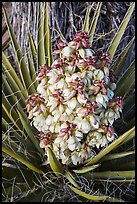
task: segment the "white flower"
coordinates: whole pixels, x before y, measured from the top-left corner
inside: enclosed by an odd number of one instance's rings
[[[85,57],[88,57],[93,55],[92,51],[89,49],[85,49]]]
[[[42,131],[43,126],[45,126],[45,124],[46,118],[41,114],[39,115],[37,115],[37,116],[33,118],[33,122],[34,120],[33,125],[40,131]]]
[[[52,69],[48,74],[47,72],[47,76],[51,78],[47,81],[49,82],[47,83],[52,84],[56,82],[57,82],[57,81],[59,77],[60,71],[56,69]]]
[[[61,79],[57,82],[56,87],[58,89],[62,89],[63,87],[63,89],[67,87],[67,85],[64,79]]]
[[[93,114],[89,116],[90,125],[94,128],[97,129],[99,128],[99,121],[98,123],[99,117],[97,121],[96,118]]]
[[[116,88],[116,84],[115,83],[111,83],[110,86],[110,87],[113,92]]]
[[[73,164],[76,165],[79,163],[81,163],[81,158],[79,157],[77,152],[76,151],[71,154],[71,159]]]
[[[68,148],[72,151],[76,150],[74,149],[78,149],[82,146],[81,145],[77,138],[73,136],[69,137],[69,139],[67,140],[68,146]]]
[[[81,163],[82,162],[87,159],[89,158],[89,154],[86,149],[81,149],[78,154],[78,155],[81,159]],[[90,154],[90,156],[91,156],[91,155]]]
[[[77,100],[75,99],[77,98],[73,98],[68,101],[67,102],[68,107],[72,109],[72,110],[75,109],[78,104]]]
[[[104,79],[106,85],[109,85],[110,81],[110,78],[107,76],[105,76]]]
[[[57,84],[55,83],[53,84],[52,84],[47,87],[47,91],[48,95],[49,95],[54,92],[55,88],[56,90]]]
[[[114,92],[110,89],[108,87],[107,91],[107,95],[109,99],[112,99],[114,96]]]
[[[43,84],[41,83],[40,83],[37,88],[37,92],[41,94],[42,95],[47,96],[47,92]]]
[[[44,140],[44,139],[40,141],[40,148],[45,148],[46,146]]]
[[[77,119],[73,122],[76,124],[77,124],[78,129],[82,131],[82,132],[86,134],[87,133],[91,130],[91,127],[89,123],[86,119],[79,118],[75,118]]]
[[[77,51],[79,51],[79,55],[83,58],[85,57],[85,50],[81,48]]]
[[[106,77],[107,76],[108,78],[109,74],[109,68],[108,67],[104,67],[104,72]]]
[[[70,153],[68,151],[67,155],[65,152],[67,151],[63,152],[60,154],[60,159],[62,160],[62,164],[66,164],[67,165],[71,163],[70,157]]]
[[[98,93],[96,97],[96,102],[101,104],[102,105],[106,108],[106,102],[108,102],[108,96],[104,95],[100,93]]]
[[[53,134],[54,132],[55,125],[54,127],[54,125],[50,125],[49,128],[49,129]]]
[[[54,146],[53,147],[55,151],[59,151],[60,152],[65,151],[65,150],[67,147],[67,142],[65,140],[64,141],[62,137],[57,137],[54,141]]]
[[[102,70],[96,69],[94,72],[94,79],[99,80],[103,80],[104,76],[104,72]]]
[[[79,72],[72,74],[71,78],[74,83],[75,79],[79,78],[77,79],[81,80],[81,73]]]
[[[55,129],[55,133],[59,133],[60,132],[60,128],[61,128],[59,124],[56,124],[55,127],[54,131]]]
[[[45,121],[46,125],[48,125],[48,126],[52,124],[53,120],[53,118],[50,114]]]
[[[76,112],[79,117],[81,117],[85,116],[86,110],[87,112],[87,109],[82,107],[78,107],[80,108],[77,108]]]
[[[73,47],[67,46],[63,48],[61,54],[62,52],[62,56],[65,57],[70,57],[70,53],[71,54],[75,52],[75,49]]]
[[[72,114],[73,110],[73,109],[67,107],[65,111],[66,111],[67,115],[68,115]]]
[[[77,130],[75,132],[75,136],[79,142],[80,141],[83,139],[83,133]]]
[[[67,72],[68,73],[74,73],[76,69],[76,66],[73,66],[69,65],[65,67],[65,69]]]
[[[78,94],[77,97],[78,102],[81,104],[86,104],[87,100],[83,94]]]
[[[92,71],[88,71],[86,72],[87,76],[86,74],[87,79],[88,79],[90,80],[90,84],[91,84],[91,80],[90,79],[92,79],[92,78],[94,74]]]
[[[87,137],[87,142],[89,146],[95,147],[95,145],[98,149],[99,148],[101,139],[102,138],[102,134],[96,131],[92,131],[94,132],[89,133]]]
[[[108,145],[108,141],[106,137],[107,136],[103,136],[101,140],[100,139],[101,147],[104,147]]]
[[[61,159],[62,164],[68,165],[72,164],[76,165],[81,164],[87,159],[95,156],[93,153],[97,148],[104,147],[114,140],[117,135],[114,131],[113,125],[114,121],[120,117],[120,112],[122,112],[122,107],[115,111],[115,106],[110,108],[109,103],[114,96],[114,91],[116,88],[116,84],[111,82],[109,67],[99,67],[98,60],[93,66],[88,65],[89,56],[97,57],[95,52],[90,49],[85,49],[84,46],[86,47],[86,42],[82,41],[83,45],[80,49],[80,43],[75,41],[68,42],[66,47],[61,47],[65,45],[60,42],[60,58],[55,60],[51,66],[51,68],[45,67],[48,70],[40,73],[44,76],[37,78],[41,82],[37,87],[38,94],[30,95],[27,101],[29,103],[26,108],[27,112],[29,113],[28,118],[32,120],[32,125],[39,131],[46,135],[50,134],[50,144],[48,144],[47,138],[40,141],[40,147],[45,149],[45,153],[47,150],[47,146],[50,145],[50,147],[54,152],[58,159]],[[95,105],[94,110],[89,106],[87,102],[90,102]],[[106,85],[106,89],[102,87]],[[46,100],[42,100],[43,97]]]

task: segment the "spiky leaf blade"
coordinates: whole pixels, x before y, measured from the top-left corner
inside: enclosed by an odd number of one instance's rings
[[[49,21],[48,10],[48,2],[45,2],[44,5],[44,33],[45,37],[44,38],[44,42],[45,54],[47,58],[47,62],[48,66],[52,66],[51,65],[53,61],[53,57],[51,53],[52,51],[51,39],[49,26],[48,21]]]
[[[101,165],[99,164],[94,165],[85,167],[83,167],[80,169],[73,170],[73,172],[81,174],[86,173],[95,169]]]
[[[95,33],[95,29],[96,29],[99,16],[101,7],[102,6],[102,2],[98,2],[95,12],[93,18],[89,31],[89,35],[90,39],[89,37],[89,42],[92,43],[94,34]]]
[[[26,121],[22,114],[19,110],[18,108],[17,110],[18,114],[21,122],[24,128],[30,139],[33,143],[37,150],[43,155],[44,155],[44,151],[40,148],[39,143],[35,136],[34,135],[34,134],[31,129],[32,129],[27,120]]]
[[[39,10],[38,25],[38,66],[40,66],[46,63],[45,59],[45,55],[44,42],[44,26],[43,19],[42,6],[42,2],[39,2]]]
[[[37,53],[33,39],[32,34],[31,36],[30,32],[29,30],[28,34],[30,46],[31,51],[33,60],[33,62],[36,72],[38,68],[37,56]]]
[[[110,54],[111,59],[113,59],[113,57],[117,48],[124,33],[129,21],[132,14],[134,10],[135,4],[135,3],[134,1],[128,10],[123,20],[120,25],[118,30],[111,42],[109,48],[108,46],[108,50],[107,50]]]
[[[83,192],[80,190],[69,185],[68,184],[69,189],[70,187],[72,191],[73,191],[80,196],[84,197],[84,198],[94,201],[98,201],[105,200],[109,197],[107,196],[105,196],[101,197],[103,196],[98,196],[90,195],[84,192]]]
[[[3,144],[2,147],[2,151],[12,157],[18,161],[22,163],[26,166],[33,171],[38,172],[36,173],[44,174],[44,172],[43,172],[32,164],[18,154],[13,152],[13,151],[9,149]]]
[[[23,84],[26,89],[30,88],[29,91],[29,93],[34,93],[35,91],[34,86],[33,88],[33,84],[31,87],[32,82],[29,75],[26,63],[25,62],[24,58],[22,54],[19,46],[15,35],[12,29],[12,27],[10,23],[5,10],[3,6],[3,11],[5,18],[9,33],[12,45],[15,53],[17,57],[18,62],[20,69],[19,68],[20,74],[20,76]]]
[[[87,32],[89,31],[89,19],[92,6],[93,5],[88,5],[85,17],[83,28],[84,31]],[[94,3],[94,2],[93,1],[93,3]]]
[[[47,151],[48,157],[50,164],[50,166],[53,171],[56,175],[56,176],[60,176],[60,175],[64,174],[64,172],[60,163],[57,159],[55,155],[51,149],[52,148],[48,148]]]

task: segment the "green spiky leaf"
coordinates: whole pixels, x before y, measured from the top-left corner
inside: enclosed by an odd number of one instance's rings
[[[132,14],[135,6],[135,2],[134,1],[128,10],[120,26],[119,27],[118,31],[117,32],[112,40],[112,42],[111,42],[109,47],[107,51],[111,54],[110,55],[111,59],[113,59],[113,57],[117,48],[124,33],[129,21]]]
[[[64,172],[59,161],[57,159],[55,155],[51,149],[49,147],[47,151],[47,152],[50,164],[50,166],[53,171],[56,175],[56,176],[60,176],[60,175],[64,174]]]
[[[107,196],[103,196],[105,197],[100,196],[90,195],[86,193],[81,191],[81,190],[75,188],[69,185],[68,184],[69,189],[70,187],[72,191],[73,191],[80,196],[85,197],[85,198],[93,201],[98,201],[105,200],[109,197]]]
[[[2,151],[4,152],[18,161],[19,161],[25,165],[30,169],[38,173],[43,174],[45,173],[43,172],[32,164],[16,153],[15,154],[12,150],[8,149],[3,143],[2,147]]]
[[[89,31],[89,37],[90,35],[89,42],[92,43],[93,39],[93,38],[97,24],[100,12],[101,6],[102,6],[102,2],[98,2],[95,12],[93,18]]]

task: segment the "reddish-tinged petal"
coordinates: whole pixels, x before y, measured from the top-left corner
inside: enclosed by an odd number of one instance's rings
[[[51,53],[54,55],[58,54],[62,51],[60,50],[55,50]]]
[[[94,95],[95,95],[99,92],[100,88],[100,87],[97,86],[94,90]]]

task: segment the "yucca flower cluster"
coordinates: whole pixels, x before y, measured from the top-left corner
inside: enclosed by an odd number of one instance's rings
[[[82,31],[77,33],[73,41],[67,43],[61,42],[57,43],[58,49],[53,52],[53,55],[59,55],[59,56],[50,67],[45,64],[41,66],[37,79],[40,82],[37,88],[37,93],[30,96],[27,100],[28,103],[26,107],[27,111],[29,114],[28,118],[32,119],[32,123],[40,133],[40,147],[45,149],[45,153],[47,152],[47,148],[51,148],[62,164],[69,165],[73,164],[74,165],[82,164],[86,160],[95,156],[96,150],[100,150],[114,140],[117,136],[113,127],[114,121],[120,117],[120,112],[122,112],[123,102],[121,97],[114,97],[114,91],[116,88],[116,80],[113,71],[109,67],[111,60],[108,52],[98,51],[92,48],[89,42],[89,35]]]

